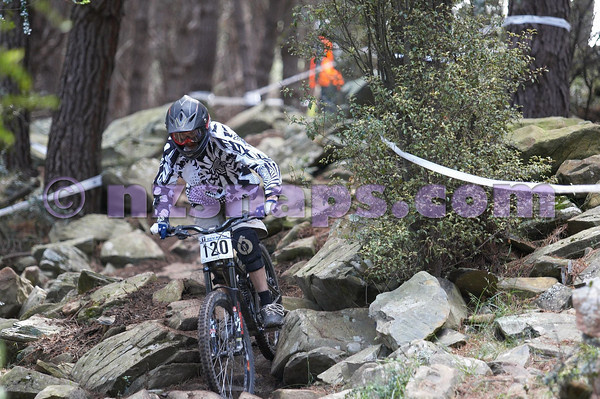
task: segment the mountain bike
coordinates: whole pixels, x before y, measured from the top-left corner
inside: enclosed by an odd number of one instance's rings
[[[168,235],[183,239],[193,236],[199,236],[200,248],[200,259],[203,267],[206,295],[201,306],[198,319],[198,340],[201,370],[212,390],[227,398],[235,398],[243,392],[253,393],[255,380],[254,359],[250,338],[254,335],[258,348],[266,359],[273,360],[279,335],[279,329],[266,330],[262,327],[259,297],[244,267],[235,254],[232,243],[231,232],[236,225],[257,218],[246,214],[241,217],[227,219],[222,225],[207,229],[194,225],[182,225],[171,227],[168,231]],[[275,303],[281,303],[282,299],[276,274],[268,252],[264,245],[260,244],[261,255],[264,262],[268,286]]]

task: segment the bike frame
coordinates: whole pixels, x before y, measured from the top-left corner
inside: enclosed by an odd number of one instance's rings
[[[240,315],[242,315],[251,336],[265,331],[256,320],[256,310],[259,306],[254,297],[249,299],[254,303],[247,303],[241,294],[240,288],[238,287],[237,276],[247,284],[248,280],[245,269],[236,264],[235,258],[229,258],[209,262],[203,266],[203,272],[207,295],[216,289],[225,289],[235,310],[235,314],[236,326],[239,334],[237,337],[241,336],[241,320]],[[231,231],[233,227],[239,222],[228,220],[224,224],[217,228],[211,229],[198,228],[198,226],[179,226],[170,232],[177,236],[187,238],[190,233],[184,234],[188,230],[192,230],[202,234],[208,234],[220,231]],[[226,285],[213,285],[211,274],[216,274],[222,270],[226,271],[225,272]],[[244,219],[237,219],[242,222],[253,219],[248,217],[247,209],[243,209]],[[275,292],[272,287],[269,283],[269,289],[273,292]],[[250,310],[251,306],[255,311]]]
[[[224,260],[211,262],[203,266],[204,279],[206,286],[206,293],[207,295],[216,289],[225,289],[235,309],[241,313],[250,334],[254,335],[258,332],[262,332],[264,329],[257,324],[250,308],[251,304],[247,304],[245,298],[241,295],[241,291],[238,285],[238,275],[242,280],[246,281],[245,271],[238,266],[233,258]],[[221,269],[225,269],[226,273],[226,285],[220,285],[213,286],[212,279],[212,274],[218,273]],[[249,299],[254,302],[254,297]],[[236,319],[240,317],[238,315]]]

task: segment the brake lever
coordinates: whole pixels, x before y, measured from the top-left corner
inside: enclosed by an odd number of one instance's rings
[[[191,235],[190,234],[188,231],[184,230],[179,226],[177,226],[173,231],[173,235],[177,237],[178,239],[182,240],[187,238]]]

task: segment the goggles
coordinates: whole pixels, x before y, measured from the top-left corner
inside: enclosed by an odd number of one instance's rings
[[[195,130],[186,132],[176,132],[171,134],[173,141],[179,145],[182,145],[198,143],[200,141],[201,135],[200,128]]]

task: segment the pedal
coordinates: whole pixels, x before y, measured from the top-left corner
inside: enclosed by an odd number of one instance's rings
[[[273,332],[282,330],[283,324],[280,326],[278,326],[266,328],[261,326],[259,329],[262,332]]]

